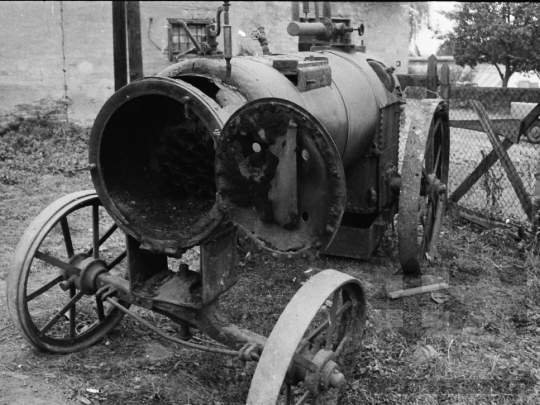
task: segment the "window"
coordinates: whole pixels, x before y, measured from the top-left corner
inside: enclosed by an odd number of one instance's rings
[[[298,48],[299,52],[309,51],[313,43],[315,36],[299,36]],[[332,23],[343,23],[347,26],[350,26],[351,22],[351,19],[336,18],[332,18]],[[315,22],[315,18],[308,18],[307,22]],[[300,22],[306,22],[306,18],[300,18]]]
[[[195,47],[187,35],[184,29],[182,28],[178,19],[168,19],[169,25],[168,52],[170,61],[174,61],[176,55],[188,51]],[[200,43],[205,40],[206,25],[212,24],[212,20],[185,20],[189,29],[196,40]]]

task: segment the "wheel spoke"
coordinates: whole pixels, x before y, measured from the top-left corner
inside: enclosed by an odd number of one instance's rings
[[[325,349],[330,350],[331,349],[333,334],[337,321],[337,310],[339,299],[339,290],[336,290],[333,295],[332,308],[331,306],[329,321],[329,327],[327,331]]]
[[[308,399],[309,399],[310,393],[309,391],[306,391],[298,401],[295,405],[300,405],[305,404]]]
[[[284,405],[291,405],[291,384],[287,384],[286,382],[284,390],[284,394],[285,400]]]
[[[437,175],[437,169],[439,162],[441,154],[441,148],[439,148],[438,151],[437,156],[434,167],[433,168],[433,174]]]
[[[52,280],[51,281],[32,293],[26,297],[26,301],[27,303],[44,293],[59,283],[64,279],[64,275],[59,275],[59,276]]]
[[[97,296],[95,296],[96,301],[96,305],[98,317],[99,322],[103,321],[105,317],[103,301]]]
[[[73,304],[69,310],[69,319],[70,327],[69,332],[70,338],[74,338],[76,335],[76,305],[74,302]],[[73,298],[76,294],[76,290],[74,285],[70,286],[70,298],[73,299]]]
[[[429,153],[430,150],[433,145],[435,135],[440,126],[440,120],[436,120],[436,122],[433,128],[430,128],[428,137],[427,138],[426,151]],[[429,156],[425,156],[425,160],[427,160]]]
[[[127,252],[124,250],[121,254],[114,259],[107,267],[108,270],[110,270],[120,263],[127,255]]]
[[[98,245],[99,246],[101,246],[118,228],[119,227],[115,224],[113,224],[99,240]],[[86,251],[87,255],[93,255],[94,250],[93,246]]]
[[[97,259],[98,257],[99,259],[99,205],[95,204],[96,205],[92,205],[92,221],[93,243],[93,257]]]
[[[34,256],[34,257],[43,261],[51,265],[59,268],[68,272],[70,276],[73,275],[79,275],[81,271],[80,269],[76,267],[62,261],[43,252],[37,251]]]
[[[425,223],[423,223],[423,231],[422,242],[420,251],[421,257],[418,258],[422,261],[428,248],[431,239],[433,224],[434,206],[433,208],[434,203],[433,200],[429,199],[427,205],[428,205],[426,210]]]
[[[306,339],[307,341],[311,342],[325,330],[328,326],[329,322],[325,320],[325,322],[315,329]],[[341,306],[336,315],[339,317],[340,316],[348,309],[350,308],[352,304],[351,301],[347,301],[344,305]]]
[[[81,291],[79,291],[61,310],[57,312],[57,314],[39,331],[43,334],[45,334],[51,327],[55,325],[62,316],[85,294]]]
[[[66,250],[68,258],[72,257],[74,253],[73,245],[71,237],[70,230],[67,219],[67,217],[62,217],[60,221],[63,235],[66,248]]]
[[[343,338],[334,352],[334,355],[336,358],[340,356],[345,346],[351,339],[350,333],[347,334],[347,335],[343,337]]]

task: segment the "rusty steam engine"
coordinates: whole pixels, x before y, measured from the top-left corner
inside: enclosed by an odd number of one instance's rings
[[[251,246],[252,251],[280,260],[311,259],[320,253],[368,260],[399,210],[399,255],[404,271],[415,271],[426,253],[435,251],[445,199],[448,165],[447,108],[438,100],[424,103],[424,113],[414,116],[401,173],[397,170],[400,118],[404,103],[399,82],[392,69],[376,58],[357,50],[350,36],[363,34],[363,28],[332,23],[329,2],[323,4],[321,17],[314,23],[300,23],[295,5],[288,33],[293,36],[312,35],[317,39],[309,52],[271,54],[263,29],[259,38],[264,55],[233,57],[227,2],[218,10],[216,23],[207,27],[206,43],[198,43],[183,24],[198,51],[199,57],[178,62],[156,76],[139,79],[118,90],[102,107],[91,132],[89,159],[92,178],[96,191],[79,192],[65,197],[48,207],[32,224],[19,245],[13,261],[8,290],[8,305],[14,322],[35,348],[66,353],[92,345],[118,324],[126,313],[151,327],[128,308],[135,305],[161,313],[182,326],[182,337],[162,335],[187,346],[258,362],[247,404],[274,404],[283,395],[287,404],[325,396],[331,389],[344,387],[360,344],[365,322],[365,297],[359,280],[331,269],[317,274],[300,289],[283,313],[269,338],[231,324],[218,308],[218,297],[236,283],[236,252],[238,239]],[[93,231],[91,248],[80,251],[73,247],[67,217],[83,207],[92,207]],[[43,321],[32,315],[28,304],[57,288],[70,294],[63,308]],[[88,328],[78,329],[75,315],[68,320],[64,332],[57,326],[65,312],[74,313],[77,301],[83,296],[96,298],[95,322]],[[100,257],[100,246],[118,227],[126,236],[126,251],[111,263]],[[180,258],[195,245],[201,249],[201,271],[196,273],[183,264],[178,271],[168,268],[168,258]],[[56,257],[40,248],[54,226],[61,227],[68,259]],[[39,288],[30,285],[31,268],[42,263],[54,268],[56,277]],[[213,348],[188,341],[193,327],[230,348]],[[102,205],[116,224],[105,233],[99,233],[98,206]],[[127,278],[110,271],[127,256]],[[301,384],[306,392],[300,398],[292,394],[291,385]],[[313,324],[321,308],[328,320]],[[220,52],[216,38],[223,33],[224,50]]]

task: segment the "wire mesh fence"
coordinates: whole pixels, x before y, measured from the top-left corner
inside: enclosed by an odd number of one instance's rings
[[[490,124],[504,149],[508,148],[507,153],[516,171],[509,175],[499,160],[492,166],[483,170],[483,174],[459,200],[459,205],[472,210],[481,215],[504,221],[527,222],[527,215],[514,188],[522,183],[524,192],[532,201],[535,193],[536,177],[539,170],[540,146],[537,142],[540,140],[540,127],[537,121],[521,138],[516,144],[521,121],[538,103],[535,98],[540,99],[540,91],[535,92],[522,89],[482,89],[471,87],[453,88],[450,103],[451,147],[450,162],[449,185],[450,193],[465,181],[468,177],[493,150],[493,145],[484,129],[476,112],[471,105],[470,100],[479,100],[487,112]]]
[[[450,202],[484,217],[506,222],[531,223],[535,227],[540,220],[540,117],[540,88],[498,88],[467,86],[458,86],[452,80],[448,64],[438,65],[437,58],[432,55],[427,60],[426,75],[416,74],[398,75],[406,101],[400,125],[399,156],[399,167],[400,173],[408,134],[411,123],[407,111],[419,108],[420,100],[432,96],[446,99],[449,104],[450,148],[450,159],[448,189]],[[528,128],[519,136],[522,126]]]

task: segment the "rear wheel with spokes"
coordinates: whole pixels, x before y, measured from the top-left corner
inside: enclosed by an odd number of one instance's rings
[[[402,268],[405,273],[414,274],[420,272],[420,264],[423,260],[436,257],[439,237],[446,201],[449,164],[450,138],[448,122],[448,109],[445,103],[438,100],[423,100],[418,111],[413,111],[413,117],[410,131],[408,135],[401,174],[401,182],[399,204],[398,239],[399,256]]]
[[[7,302],[12,321],[31,345],[38,349],[61,353],[67,353],[83,349],[99,341],[121,321],[125,313],[102,301],[95,295],[79,290],[74,280],[81,264],[88,258],[100,259],[106,262],[107,271],[119,275],[125,275],[125,237],[102,207],[95,191],[89,190],[70,194],[56,201],[39,214],[26,230],[15,251],[7,284]],[[121,302],[126,308],[130,305]]]

